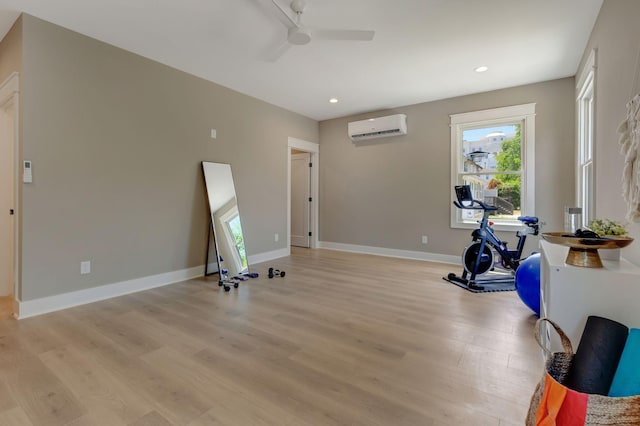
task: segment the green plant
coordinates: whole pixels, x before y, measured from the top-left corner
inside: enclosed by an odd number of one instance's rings
[[[614,236],[622,236],[627,235],[627,231],[622,223],[618,222],[608,219],[594,219],[589,222],[588,228],[595,232],[601,236],[609,235]]]
[[[516,125],[516,134],[512,139],[501,142],[501,151],[496,155],[497,163],[497,171],[508,171],[513,172],[522,170],[521,145],[521,125]],[[520,174],[496,174],[495,179],[497,180],[498,196],[506,199],[513,204],[518,211],[521,207],[520,205],[521,199],[521,178]]]

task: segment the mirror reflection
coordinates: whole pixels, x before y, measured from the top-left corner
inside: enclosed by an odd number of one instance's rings
[[[241,222],[231,168],[229,164],[202,162],[202,164],[209,204],[213,237],[209,244],[208,256],[205,274],[220,272],[220,279],[229,278],[249,272],[249,268]],[[216,263],[212,258],[217,258],[217,271],[210,268]]]

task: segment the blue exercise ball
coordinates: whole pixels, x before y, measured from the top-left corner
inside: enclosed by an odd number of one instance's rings
[[[540,316],[540,253],[534,253],[521,262],[520,265],[516,271],[515,280],[516,292],[525,305],[535,312],[538,317]]]

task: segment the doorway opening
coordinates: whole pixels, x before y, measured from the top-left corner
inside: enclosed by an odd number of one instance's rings
[[[310,153],[291,148],[291,217],[290,240],[291,246],[309,248],[311,236],[310,223],[310,206],[313,200],[311,192],[311,175],[312,165]]]
[[[17,186],[18,145],[18,73],[13,73],[0,86],[0,316],[15,312],[18,296],[17,282],[18,260],[16,255],[19,251],[17,245],[17,235],[18,217],[16,213],[18,190]]]
[[[289,254],[292,246],[314,248],[318,247],[318,204],[319,148],[318,144],[294,138],[289,138],[287,154],[288,173],[287,204],[287,237]]]

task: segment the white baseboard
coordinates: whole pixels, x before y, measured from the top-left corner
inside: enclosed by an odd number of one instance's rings
[[[105,285],[41,298],[24,301],[14,300],[15,316],[19,319],[23,319],[85,304],[164,286],[199,277],[204,276],[204,265],[194,267]],[[459,264],[460,260],[458,256],[450,256],[432,253],[364,246],[327,242],[318,242],[318,248],[401,258]],[[249,256],[249,264],[256,264],[288,256],[290,255],[290,247],[280,249]]]
[[[205,265],[195,267],[119,282],[86,289],[51,296],[25,301],[15,300],[14,305],[14,314],[18,319],[22,319],[68,308],[124,295],[168,285],[203,276]],[[255,264],[287,256],[290,254],[289,247],[272,251],[249,256],[249,264]]]
[[[261,263],[280,258],[285,257],[290,255],[290,248],[286,247],[286,248],[279,249],[271,251],[248,256],[249,267],[251,268],[251,265]]]
[[[186,269],[159,274],[91,288],[31,300],[25,301],[17,301],[17,308],[15,315],[18,319],[22,319],[85,304],[155,288],[199,277],[204,275],[204,265]]]
[[[322,241],[318,243],[318,248],[357,253],[408,259],[428,261],[455,264],[460,264],[461,260],[460,256],[444,255],[443,254],[415,251],[368,246],[339,243]]]

